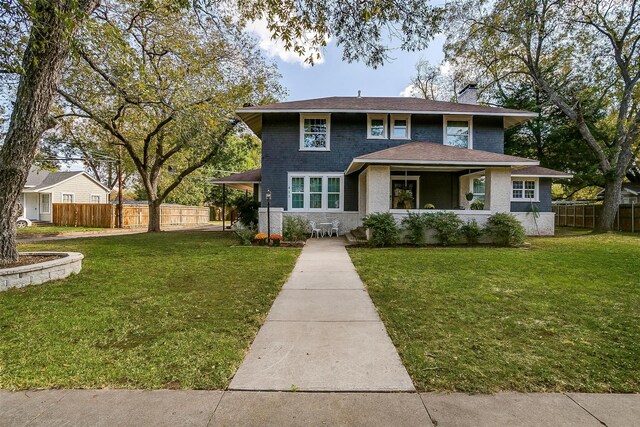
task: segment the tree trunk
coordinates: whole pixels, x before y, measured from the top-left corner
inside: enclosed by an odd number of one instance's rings
[[[612,231],[617,215],[619,207],[621,195],[621,188],[623,177],[615,177],[615,178],[605,180],[605,190],[604,203],[602,207],[601,214],[595,229],[595,231],[604,232]]]
[[[60,1],[39,1],[35,3],[36,16],[22,62],[24,72],[20,79],[7,134],[4,143],[0,149],[0,264],[16,261],[18,257],[15,222],[18,212],[16,205],[26,181],[38,144],[43,132],[55,124],[48,114],[61,76],[61,70],[69,52],[72,35],[82,20],[99,5],[99,0],[90,0],[80,1],[76,7],[82,12],[77,14],[72,24],[68,24],[68,16],[63,15],[62,9],[71,7]]]
[[[152,200],[151,201],[151,197],[148,204],[149,208],[149,213],[148,232],[161,232],[160,215],[160,211],[161,201],[156,199]]]

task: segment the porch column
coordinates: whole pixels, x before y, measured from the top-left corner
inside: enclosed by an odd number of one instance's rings
[[[367,170],[361,172],[358,178],[358,210],[361,217],[366,216],[367,204]]]
[[[485,169],[485,209],[495,212],[510,212],[511,206],[511,168],[507,167],[495,167]]]
[[[366,185],[366,214],[381,212],[388,212],[390,208],[390,166],[370,166],[367,168]]]

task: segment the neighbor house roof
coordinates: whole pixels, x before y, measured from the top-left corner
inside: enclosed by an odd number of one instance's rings
[[[354,158],[346,171],[347,174],[355,172],[368,164],[442,166],[473,167],[504,166],[536,166],[540,162],[536,160],[490,152],[448,146],[441,144],[425,142],[412,142]]]
[[[88,174],[83,171],[49,172],[34,166],[30,170],[25,187],[25,192],[38,192],[53,187],[66,181],[78,175],[84,175],[101,187],[106,191],[110,191],[110,189]]]
[[[260,183],[262,178],[261,169],[254,169],[248,171],[237,173],[224,177],[214,179],[211,181],[215,184],[225,184],[232,188],[242,190],[246,190],[253,191],[253,184]]]
[[[335,113],[339,112],[354,113],[394,113],[427,114],[497,116],[504,117],[504,128],[510,127],[537,116],[537,114],[527,111],[471,104],[437,101],[419,98],[399,97],[328,97],[286,102],[247,107],[237,110],[238,116],[259,136],[262,128],[262,113],[282,113],[286,112],[299,113]]]
[[[571,174],[539,166],[529,166],[512,171],[512,177],[529,177],[552,178],[571,178],[574,176]]]
[[[626,192],[631,194],[635,196],[640,194],[640,183],[622,183],[621,188],[622,192]],[[605,189],[602,189],[601,191],[597,193],[597,197],[603,196],[605,192]]]

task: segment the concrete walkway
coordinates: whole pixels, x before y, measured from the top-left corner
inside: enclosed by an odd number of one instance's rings
[[[335,393],[216,391],[173,391],[167,390],[149,391],[127,390],[44,390],[17,392],[0,391],[0,427],[25,426],[217,426],[355,426],[386,427],[390,426],[463,427],[634,427],[640,424],[640,395],[555,393],[543,394],[504,393],[492,395],[390,393]]]
[[[231,390],[277,391],[413,391],[414,387],[392,343],[376,310],[345,249],[345,241],[341,238],[309,239],[299,258],[292,274],[274,303],[265,323],[254,340],[251,349],[229,386]]]

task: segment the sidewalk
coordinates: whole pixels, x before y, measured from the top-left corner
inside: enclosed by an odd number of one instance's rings
[[[289,279],[276,299],[263,326],[258,333],[247,356],[230,384],[230,390],[283,391],[413,391],[414,387],[361,280],[357,274],[341,238],[309,239]]]
[[[294,392],[196,391],[74,390],[45,390],[41,391],[12,392],[0,391],[0,425],[4,427],[23,426],[272,426],[363,426],[511,427],[636,427],[640,418],[640,395],[580,394],[532,394],[504,393],[493,395],[390,393],[316,393]]]

